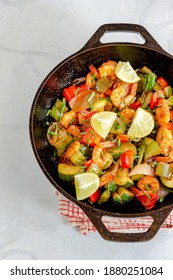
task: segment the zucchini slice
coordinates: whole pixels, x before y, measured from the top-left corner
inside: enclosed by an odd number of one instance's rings
[[[58,166],[58,174],[60,179],[66,181],[72,181],[74,177],[74,175],[78,174],[79,173],[83,173],[84,171],[84,169],[79,166],[68,165],[66,164],[60,163]]]
[[[168,188],[173,188],[173,175],[172,178],[170,180],[164,177],[160,177],[160,179],[164,186],[166,186]]]

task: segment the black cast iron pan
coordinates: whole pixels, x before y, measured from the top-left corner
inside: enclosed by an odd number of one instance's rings
[[[94,206],[85,201],[76,201],[74,187],[59,180],[57,172],[57,161],[52,152],[52,147],[48,144],[46,134],[47,130],[46,119],[46,113],[52,106],[57,98],[61,98],[63,88],[69,86],[75,78],[81,77],[87,75],[89,64],[94,64],[96,67],[109,59],[117,61],[129,61],[136,69],[146,65],[152,69],[156,74],[164,76],[170,84],[173,80],[173,57],[165,51],[160,46],[145,28],[139,25],[131,24],[105,24],[100,27],[82,49],[64,60],[60,63],[49,73],[40,86],[34,98],[30,114],[30,138],[35,156],[43,172],[54,186],[58,190],[66,197],[83,209],[86,214],[102,237],[108,240],[123,242],[133,242],[146,241],[152,239],[160,228],[173,207],[173,194],[171,193],[166,197],[163,203],[158,202],[152,210],[147,211],[142,207],[138,201],[130,203],[126,206],[116,206],[110,203],[105,203],[98,206]],[[108,216],[120,218],[133,218],[150,216],[154,221],[146,232],[125,233],[110,232],[102,222],[102,216]],[[144,40],[145,44],[125,43],[109,43],[103,44],[99,41],[106,32],[120,32],[131,32],[139,34]]]

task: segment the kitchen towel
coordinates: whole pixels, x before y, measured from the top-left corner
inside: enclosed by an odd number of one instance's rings
[[[96,229],[92,223],[88,218],[82,209],[62,195],[62,194],[56,191],[55,194],[58,195],[59,199],[59,213],[63,216],[67,218],[67,223],[72,226],[78,227],[81,233],[85,235],[89,232],[96,232]],[[104,216],[102,220],[107,229],[112,232],[134,232],[143,231],[145,232],[149,228],[153,221],[154,220],[150,217],[132,218],[124,218],[112,217]],[[161,228],[173,228],[173,211],[172,211],[167,218],[163,224]]]

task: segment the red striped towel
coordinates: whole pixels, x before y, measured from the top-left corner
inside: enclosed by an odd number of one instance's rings
[[[58,193],[59,199],[59,213],[67,218],[67,220],[68,224],[79,228],[80,232],[84,234],[85,235],[89,232],[96,232],[96,228],[94,226],[85,214],[83,210],[71,201],[69,200],[61,194],[56,192],[57,195]],[[121,218],[104,216],[102,220],[102,221],[109,231],[116,232],[120,232],[124,231],[128,232],[145,231],[149,228],[153,221],[154,220],[150,217],[132,218]],[[172,211],[163,224],[161,228],[173,228],[173,211]]]

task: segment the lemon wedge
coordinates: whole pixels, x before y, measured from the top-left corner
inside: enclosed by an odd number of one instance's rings
[[[154,127],[154,120],[152,114],[144,109],[139,107],[136,111],[135,115],[132,122],[127,134],[129,136],[133,138],[142,138],[150,134],[152,131]]]
[[[117,116],[118,115],[114,112],[106,111],[102,112],[99,112],[94,114],[91,118],[91,125],[93,129],[94,129],[97,134],[103,138],[107,138],[106,137],[110,131],[113,124]]]
[[[83,200],[91,196],[98,188],[100,184],[99,176],[94,173],[88,172],[85,173],[81,173],[74,176],[75,187],[76,191],[76,196],[77,200]]]
[[[116,76],[121,80],[128,83],[134,83],[139,81],[140,79],[136,73],[136,71],[134,70],[129,62],[125,62],[119,61],[117,64],[115,71]]]

